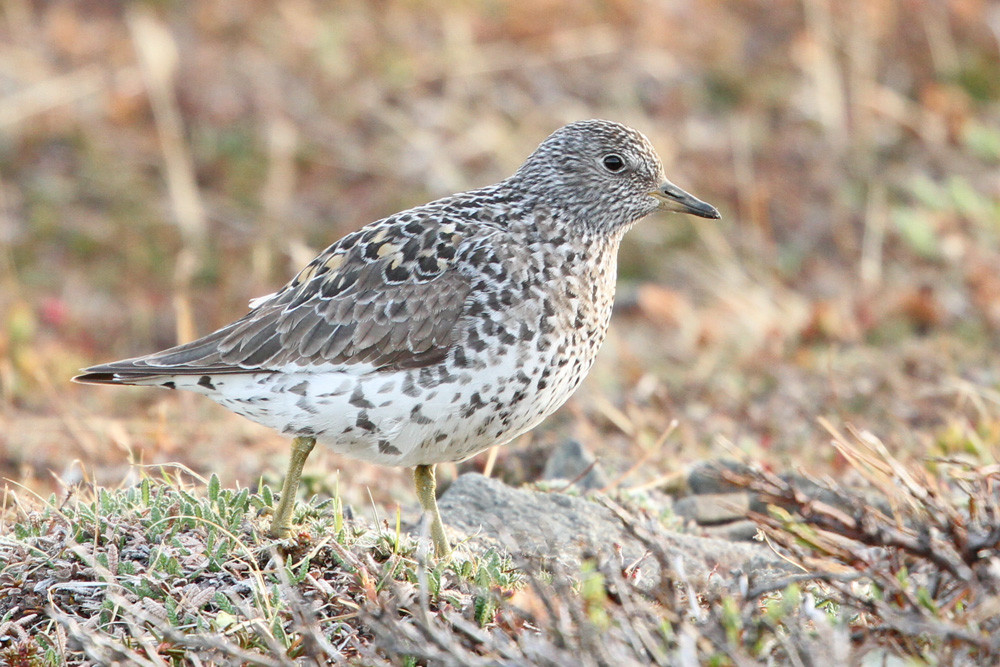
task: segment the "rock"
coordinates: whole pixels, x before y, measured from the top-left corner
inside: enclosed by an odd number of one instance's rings
[[[607,499],[598,502],[579,497],[512,488],[477,474],[467,474],[458,478],[439,501],[443,518],[453,538],[460,531],[481,547],[500,545],[515,558],[546,569],[566,568],[569,572],[578,572],[583,559],[596,557],[602,566],[631,564],[651,552],[642,562],[636,582],[641,590],[651,591],[666,583],[660,576],[661,562],[674,570],[673,574],[700,588],[729,587],[744,574],[756,583],[787,575],[791,567],[763,546],[701,537],[668,531],[653,517],[630,514]],[[615,551],[615,544],[620,546],[622,554],[620,560]]]
[[[738,493],[749,493],[743,488],[725,479],[726,472],[753,478],[754,474],[748,465],[729,459],[719,459],[696,463],[687,471],[686,489],[674,489],[676,493],[685,492],[697,496]],[[829,504],[845,512],[854,512],[858,505],[871,505],[884,513],[891,514],[892,509],[881,494],[864,488],[847,487],[842,489],[843,493],[832,491],[805,475],[794,473],[787,473],[777,476],[782,480],[791,484],[810,498]],[[755,495],[749,509],[759,512],[766,511],[766,504]]]
[[[750,471],[749,467],[737,461],[729,459],[719,459],[700,462],[692,466],[688,472],[687,480],[689,493],[697,495],[726,493],[743,490],[742,488],[724,478],[725,472],[744,475],[749,475]]]
[[[747,492],[737,493],[718,493],[689,496],[676,500],[673,505],[674,512],[681,517],[689,521],[693,521],[701,525],[715,525],[727,522],[745,520],[749,511],[766,511],[766,507],[758,500],[755,495]]]
[[[575,481],[574,486],[583,491],[598,490],[606,487],[609,481],[594,456],[578,440],[566,440],[554,448],[548,458],[541,479],[552,481],[557,480],[564,480],[567,485]]]
[[[758,525],[751,520],[746,519],[718,525],[708,526],[701,527],[699,532],[704,536],[738,542],[755,541],[758,533]]]

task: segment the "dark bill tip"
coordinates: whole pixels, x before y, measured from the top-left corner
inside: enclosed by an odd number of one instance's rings
[[[710,219],[720,219],[721,215],[715,207],[693,196],[669,182],[665,182],[650,194],[661,202],[660,208],[669,211],[687,213],[700,217]]]
[[[703,201],[695,200],[695,204],[685,211],[699,217],[710,219],[721,219],[721,215],[715,207]]]

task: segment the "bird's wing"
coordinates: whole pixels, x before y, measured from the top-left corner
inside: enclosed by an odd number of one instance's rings
[[[252,310],[241,319],[198,340],[143,357],[88,368],[76,379],[83,382],[112,383],[157,376],[279,370],[293,364],[306,368],[334,364],[368,364],[376,368],[410,368],[430,365],[444,358],[457,337],[457,326],[474,281],[461,267],[462,249],[478,245],[484,230],[453,221],[415,216],[412,212],[391,217],[350,234],[325,250],[280,291],[252,302]]]

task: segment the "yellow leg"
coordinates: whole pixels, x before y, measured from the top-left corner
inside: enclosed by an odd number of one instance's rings
[[[297,488],[299,484],[304,464],[315,444],[315,437],[296,437],[293,441],[289,467],[283,483],[278,505],[273,518],[270,530],[271,537],[282,540],[291,534],[291,518],[295,502]]]
[[[414,479],[417,496],[423,510],[430,518],[430,532],[434,547],[436,557],[441,558],[447,557],[452,552],[446,536],[436,500],[436,482],[434,465],[417,465],[414,470]]]

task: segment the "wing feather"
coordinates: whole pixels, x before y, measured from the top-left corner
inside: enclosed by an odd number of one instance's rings
[[[441,361],[457,338],[460,321],[473,284],[468,271],[462,269],[463,247],[481,246],[483,227],[448,221],[445,231],[443,217],[431,217],[415,227],[412,216],[387,218],[343,238],[314,259],[298,276],[275,294],[253,301],[253,309],[243,318],[196,341],[150,355],[88,368],[76,379],[86,382],[127,382],[168,375],[276,371],[290,364],[311,365],[370,363],[379,368],[416,368]]]

